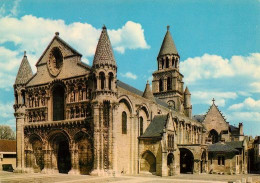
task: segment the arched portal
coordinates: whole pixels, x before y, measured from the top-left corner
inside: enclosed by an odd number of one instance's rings
[[[67,173],[70,171],[71,167],[71,156],[69,146],[69,142],[67,137],[62,133],[58,133],[54,135],[53,134],[52,141],[51,139],[53,151],[55,155],[56,159],[53,161],[56,161],[56,163],[59,173]]]
[[[167,161],[168,171],[168,175],[171,176],[173,175],[174,159],[174,157],[173,153],[169,153],[167,157]]]
[[[93,167],[94,158],[93,151],[93,143],[90,139],[86,133],[80,132],[76,134],[75,139],[76,145],[78,148],[78,158],[79,162],[78,162],[80,174],[88,174],[92,171]]]
[[[211,138],[212,142],[212,144],[217,143],[219,140],[218,136],[218,132],[216,130],[212,129],[209,134],[209,138]]]
[[[64,120],[64,88],[60,85],[58,85],[54,87],[52,92],[53,100],[53,121]]]
[[[193,173],[194,163],[194,157],[191,151],[185,148],[181,148],[180,151],[180,173],[188,173],[192,174]]]
[[[141,161],[141,165],[140,170],[144,172],[148,172],[152,173],[156,172],[156,158],[152,152],[150,151],[145,151],[142,156]]]

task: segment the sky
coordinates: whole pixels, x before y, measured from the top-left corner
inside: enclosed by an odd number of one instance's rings
[[[193,109],[193,114],[205,114],[212,103],[213,98],[228,122],[233,125],[243,122],[245,135],[260,135],[260,12],[260,0],[225,0],[221,1],[215,0],[185,0],[181,1],[173,0],[108,0],[104,1],[98,0],[69,0],[65,1],[59,0],[0,0],[0,124],[8,124],[15,130],[15,122],[13,106],[14,102],[13,84],[25,50],[34,73],[36,72],[35,64],[57,31],[60,33],[60,37],[83,55],[82,61],[91,65],[102,26],[106,25],[109,34],[118,68],[117,78],[143,91],[147,80],[152,81],[152,74],[157,68],[157,58],[168,24],[180,57],[180,71],[184,76],[185,86],[189,87],[191,94]]]

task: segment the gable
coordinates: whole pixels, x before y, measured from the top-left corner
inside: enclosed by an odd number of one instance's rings
[[[32,86],[46,84],[51,82],[55,79],[63,79],[75,77],[82,76],[89,74],[91,70],[91,67],[81,62],[81,54],[80,54],[61,39],[56,35],[52,40],[40,58],[36,65],[37,69],[37,72],[27,84],[27,86]],[[60,67],[54,71],[52,71],[53,67],[53,56],[53,50],[57,49],[62,55],[61,60],[61,64],[62,63]],[[56,57],[54,60],[56,61]]]
[[[213,104],[210,108],[204,119],[203,123],[207,131],[214,129],[219,133],[224,130],[228,130],[228,124],[224,118],[224,117],[219,110],[215,104]]]
[[[81,57],[82,55],[79,53],[77,51],[64,41],[58,36],[56,35],[52,40],[44,51],[40,58],[39,59],[36,64],[36,67],[40,66],[38,65],[46,64],[49,59],[49,56],[51,51],[54,47],[58,47],[61,51],[64,58],[72,56],[77,56]]]

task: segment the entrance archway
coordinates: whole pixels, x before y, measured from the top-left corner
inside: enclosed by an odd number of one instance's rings
[[[219,140],[218,136],[218,132],[216,130],[212,129],[209,134],[209,138],[213,139],[212,140],[212,144],[217,143]]]
[[[191,174],[193,173],[194,163],[194,157],[191,151],[185,148],[181,148],[183,149],[180,149],[180,173],[187,173]]]
[[[141,161],[141,165],[140,170],[144,172],[148,172],[152,173],[156,172],[156,158],[152,152],[150,151],[145,151],[142,156]]]
[[[52,145],[53,151],[55,155],[57,164],[57,166],[59,173],[68,173],[71,169],[71,155],[69,147],[69,143],[68,139],[64,134],[60,133],[56,134],[55,134],[52,139]]]
[[[52,93],[53,99],[53,121],[64,120],[64,88],[60,85],[56,85],[58,86],[54,86]]]

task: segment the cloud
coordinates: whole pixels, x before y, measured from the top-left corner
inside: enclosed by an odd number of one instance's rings
[[[241,103],[231,105],[231,106],[227,109],[237,111],[237,110],[241,111],[240,110],[246,111],[244,110],[249,111],[260,111],[260,100],[254,100],[253,98],[249,97],[247,98]]]
[[[226,78],[233,78],[242,77],[249,78],[253,80],[257,80],[260,81],[260,53],[253,53],[248,56],[232,56],[230,60],[222,58],[221,56],[205,54],[201,57],[189,58],[184,61],[180,63],[181,70],[185,76],[185,82],[191,84],[197,81],[205,79]]]
[[[3,3],[2,4],[0,7],[0,17],[6,16],[10,17],[17,16],[19,12],[19,4],[21,0],[15,0],[13,1],[9,0],[7,4]]]
[[[193,92],[192,93],[192,98],[193,104],[206,104],[210,105],[212,104],[212,100],[213,98],[215,99],[215,103],[220,106],[225,106],[227,98],[228,99],[235,99],[237,98],[237,94],[234,92],[215,92],[199,91],[195,91]]]
[[[122,76],[127,78],[136,80],[137,79],[137,75],[134,74],[130,72],[126,72],[125,74],[121,74]]]
[[[36,62],[43,52],[54,35],[54,33],[58,31],[60,33],[60,37],[77,50],[83,54],[82,61],[89,64],[95,52],[96,47],[101,31],[101,29],[94,28],[91,24],[76,22],[67,25],[63,20],[56,20],[36,17],[31,15],[25,15],[24,17],[18,18],[7,16],[0,18],[0,35],[5,35],[0,37],[0,87],[11,87],[13,83],[19,66],[21,62],[24,50],[27,50],[27,57],[31,65],[34,66]],[[128,49],[148,49],[149,45],[146,43],[143,30],[141,24],[129,21],[121,28],[114,30],[108,30],[113,48],[118,52],[122,54]],[[20,1],[15,1],[11,9],[12,15],[17,14],[17,9]],[[0,8],[0,12],[6,13],[6,6],[4,3]],[[129,78],[136,79],[136,75],[128,75]],[[6,46],[11,43],[14,48],[10,49]],[[32,69],[35,73],[36,68],[32,66]]]
[[[260,116],[260,112],[232,112],[227,115],[227,118],[232,121],[245,122],[255,122],[259,123],[260,121],[259,122]],[[259,128],[259,126],[255,126],[255,128]]]
[[[17,16],[18,12],[18,8],[20,1],[21,0],[15,0],[12,8],[10,11],[13,16]]]
[[[113,45],[118,52],[123,53],[125,52],[125,49],[138,49],[136,48],[148,49],[151,47],[146,43],[144,35],[144,31],[142,28],[141,24],[130,21],[128,21],[121,29],[115,30],[111,30],[107,32],[111,35],[111,40]]]
[[[4,119],[9,118],[13,118],[13,111],[14,113],[13,104],[11,103],[1,103],[0,101],[0,112],[1,110],[0,117],[2,118],[6,118]]]

